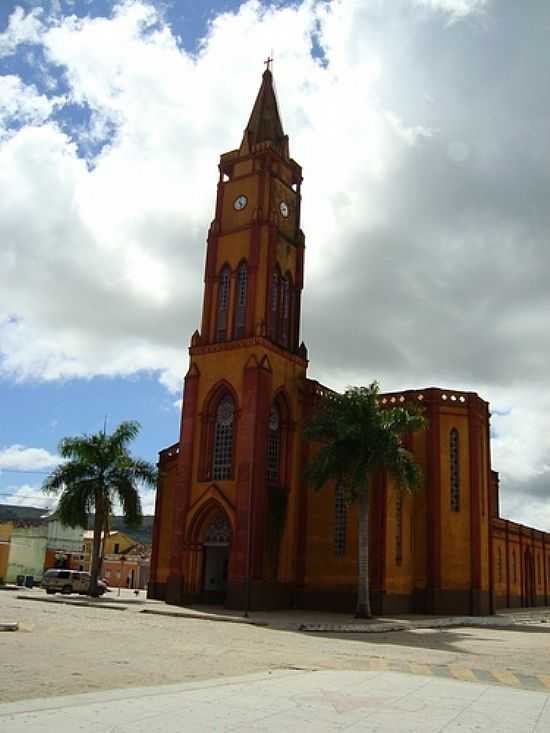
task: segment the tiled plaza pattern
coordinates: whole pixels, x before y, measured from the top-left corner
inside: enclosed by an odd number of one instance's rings
[[[505,686],[521,689],[544,691],[550,693],[550,675],[531,675],[521,674],[507,670],[492,670],[471,668],[455,665],[432,665],[384,659],[370,659],[368,665],[370,671],[388,671],[430,676],[463,681]]]

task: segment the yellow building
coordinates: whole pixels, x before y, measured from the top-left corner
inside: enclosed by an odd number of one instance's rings
[[[122,554],[132,547],[136,545],[136,541],[124,533],[118,530],[111,530],[107,536],[102,532],[101,538],[103,549],[102,556]],[[81,558],[82,569],[90,572],[93,543],[93,530],[88,530],[83,533],[83,542]]]
[[[160,452],[160,481],[156,505],[149,596],[170,602],[219,601],[231,607],[266,608],[296,606],[345,610],[354,607],[357,575],[357,524],[355,507],[348,508],[333,485],[316,494],[308,487],[303,474],[313,448],[302,437],[303,427],[324,387],[306,376],[308,351],[300,340],[300,307],[303,282],[305,238],[300,226],[302,169],[289,155],[289,144],[281,123],[270,72],[267,68],[239,149],[221,155],[214,218],[208,231],[201,329],[191,337],[179,442]],[[401,495],[381,476],[372,490],[370,520],[370,576],[373,608],[377,613],[401,611],[486,614],[497,606],[547,603],[550,589],[550,537],[498,518],[498,482],[490,466],[488,404],[472,392],[430,388],[383,395],[382,403],[391,406],[413,401],[424,405],[429,427],[408,441],[426,476],[425,490],[414,497]]]

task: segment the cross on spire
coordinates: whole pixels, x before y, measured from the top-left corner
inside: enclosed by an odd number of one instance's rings
[[[271,65],[273,62],[273,52],[271,52],[271,56],[267,56],[269,57],[264,61],[264,65],[266,66],[266,70],[270,71],[271,69]]]

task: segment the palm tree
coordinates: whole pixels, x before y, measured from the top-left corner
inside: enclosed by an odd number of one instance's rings
[[[55,515],[64,525],[87,528],[89,515],[94,513],[94,528],[91,572],[90,595],[98,596],[97,583],[100,565],[101,534],[109,525],[109,518],[113,512],[113,505],[120,504],[127,527],[139,527],[142,520],[141,500],[138,491],[138,484],[144,484],[154,488],[157,482],[157,473],[155,467],[143,460],[133,458],[128,451],[128,445],[139,434],[140,424],[135,421],[124,421],[110,434],[104,431],[95,434],[64,438],[59,445],[59,454],[65,460],[48,476],[42,487],[44,492],[50,494],[61,493]]]
[[[320,490],[330,479],[343,487],[349,503],[358,501],[358,555],[359,563],[356,617],[363,618],[371,617],[369,590],[368,533],[369,511],[369,490],[373,477],[382,471],[393,478],[399,491],[414,491],[420,487],[422,479],[420,469],[411,453],[403,447],[402,436],[421,430],[426,423],[419,407],[413,404],[391,407],[382,406],[379,396],[379,384],[374,382],[367,387],[349,388],[342,394],[327,391],[321,395],[318,408],[305,427],[305,436],[321,445],[307,469],[308,477],[314,488]]]

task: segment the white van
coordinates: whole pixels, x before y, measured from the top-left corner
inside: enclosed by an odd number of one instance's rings
[[[45,589],[47,594],[53,594],[57,592],[65,594],[75,593],[82,594],[88,594],[91,580],[90,574],[86,572],[61,569],[49,569],[44,574],[41,586]],[[107,590],[107,586],[102,581],[98,580],[98,592],[102,595]]]

